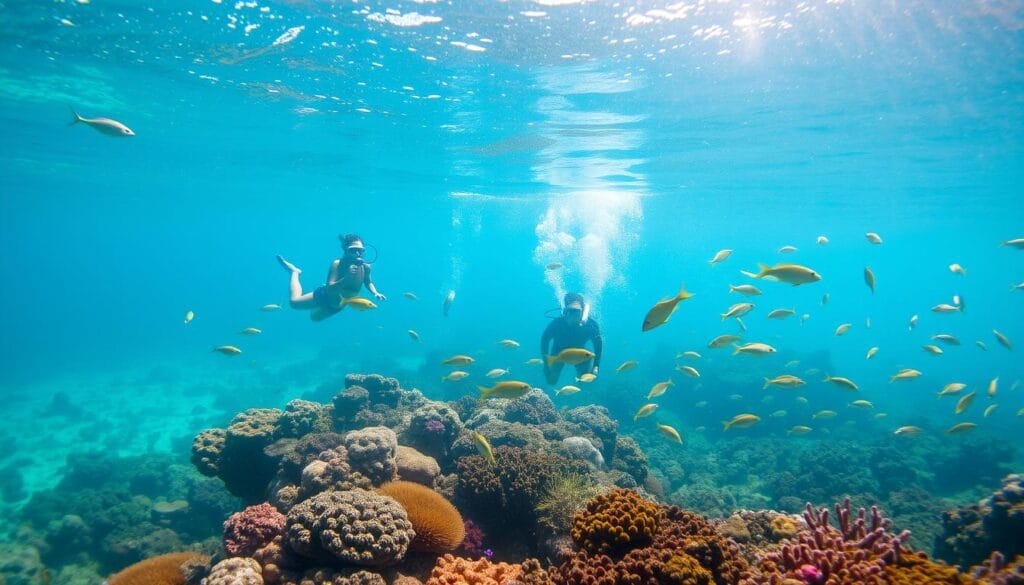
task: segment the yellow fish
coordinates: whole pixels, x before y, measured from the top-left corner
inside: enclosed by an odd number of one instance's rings
[[[532,391],[532,387],[527,383],[519,381],[502,381],[489,388],[484,386],[477,386],[481,399],[495,398],[510,399],[517,399]]]
[[[938,394],[939,397],[956,394],[964,390],[967,386],[966,384],[957,382],[953,382],[946,385]]]
[[[978,426],[974,423],[970,422],[963,422],[952,426],[946,432],[946,434],[959,434],[967,432],[974,430]]]
[[[596,380],[597,376],[592,373],[587,372],[576,378],[577,381],[581,383],[590,383]]]
[[[849,379],[844,377],[836,377],[830,376],[826,374],[824,382],[830,382],[836,385],[852,391],[857,391],[858,387],[856,383]]]
[[[872,347],[867,351],[866,358],[868,360],[872,359],[877,353],[880,349],[876,346]]]
[[[890,383],[896,381],[907,381],[915,379],[921,376],[923,374],[919,371],[914,369],[902,369],[890,378]]]
[[[734,417],[728,421],[723,422],[723,431],[727,431],[734,427],[739,428],[747,428],[757,424],[761,418],[753,414],[745,413],[734,416]]]
[[[561,396],[565,396],[574,394],[580,392],[581,390],[578,386],[566,385],[556,391],[556,395]]]
[[[817,237],[816,242],[818,245],[823,246],[827,245],[829,243],[829,239],[825,236],[821,235]]]
[[[986,408],[983,413],[983,417],[987,418],[992,412],[994,412],[998,405],[996,404],[992,404],[987,407]]]
[[[242,352],[238,347],[231,345],[226,345],[222,346],[214,347],[213,351],[215,351],[225,355],[233,356],[241,354]]]
[[[857,400],[850,403],[849,406],[857,408],[871,409],[875,407],[870,401],[864,400]]]
[[[845,323],[838,326],[834,333],[835,336],[840,336],[845,335],[852,326],[853,325],[849,323]]]
[[[749,343],[742,346],[737,345],[734,349],[733,355],[744,354],[757,356],[761,356],[773,353],[776,353],[776,349],[767,344],[754,342],[756,343]]]
[[[927,345],[922,345],[922,350],[931,355],[935,356],[939,356],[943,354],[943,350],[939,347],[935,345],[929,344],[925,344]]]
[[[799,377],[787,374],[770,379],[768,377],[764,378],[764,382],[763,389],[766,389],[770,386],[777,386],[787,388],[797,388],[805,385],[805,381]]]
[[[682,444],[683,442],[681,437],[677,430],[672,427],[668,425],[662,424],[657,425],[659,431],[665,436],[677,443]]]
[[[261,329],[253,327],[246,327],[238,332],[239,334],[244,335],[258,335],[262,333]]]
[[[923,431],[919,427],[913,426],[902,426],[894,431],[894,435],[899,436],[915,436],[919,435]]]
[[[448,358],[442,361],[442,365],[456,366],[467,365],[472,363],[475,361],[472,357],[465,355],[460,354]]]
[[[506,375],[510,372],[506,369],[495,368],[488,371],[485,375],[485,377],[493,379],[498,378],[502,376]]]
[[[404,292],[403,295],[406,298],[413,301],[417,301],[418,297],[415,293],[411,292]]]
[[[976,391],[973,391],[965,395],[960,398],[955,408],[955,414],[959,415],[966,411],[970,406],[973,402],[976,395]]]
[[[797,251],[797,247],[790,245],[786,245],[781,247],[776,252],[784,254],[789,254]]]
[[[709,262],[709,264],[714,265],[723,262],[729,258],[733,251],[732,249],[724,249],[717,252]]]
[[[885,418],[889,415],[888,414],[884,412],[879,412],[874,415],[874,418],[880,420]]]
[[[1004,346],[1007,350],[1012,351],[1013,349],[1012,345],[1009,339],[1002,333],[997,330],[992,330],[993,334],[997,339],[1000,344]]]
[[[407,332],[410,338],[414,341],[420,341],[420,335],[414,330],[411,329],[407,331]]]
[[[787,416],[789,413],[785,410],[777,410],[768,415],[772,418],[782,418]]]
[[[538,358],[532,358],[523,363],[528,366],[539,366],[543,364],[544,363],[542,359]]]
[[[675,368],[675,369],[688,375],[692,377],[699,378],[700,374],[698,370],[692,366],[686,365],[682,365]]]
[[[615,369],[616,373],[618,374],[630,371],[638,366],[638,362],[634,360],[629,360],[624,362]]]
[[[738,318],[748,313],[755,308],[755,305],[751,303],[736,303],[729,308],[726,313],[720,315],[722,322],[729,318]]]
[[[983,351],[987,351],[987,347],[985,343],[979,340],[975,342],[976,346]]]
[[[716,337],[708,342],[708,347],[715,349],[726,347],[741,339],[740,336],[727,334],[724,334]]]
[[[998,382],[999,378],[997,377],[992,379],[989,384],[987,388],[987,397],[995,397],[997,393],[998,386]]]
[[[449,373],[441,378],[442,383],[447,381],[456,382],[466,378],[470,375],[464,371],[457,370]]]
[[[648,403],[639,408],[633,418],[634,422],[641,418],[649,416],[655,412],[658,408],[658,405],[653,403]]]
[[[797,402],[801,403],[802,404],[808,404],[808,399],[802,396],[797,396],[796,398]]]
[[[358,311],[365,311],[377,308],[377,305],[368,299],[361,297],[352,297],[348,298],[344,298],[340,301],[338,306],[339,310],[343,309],[348,306],[349,306]]]
[[[949,264],[949,270],[954,274],[960,275],[962,276],[966,275],[966,271],[961,265],[957,263]]]
[[[259,309],[263,312],[272,312],[280,310],[281,306],[278,304],[266,304]]]
[[[184,324],[187,325],[194,319],[194,311],[190,310],[186,312],[184,319]]]
[[[821,277],[818,273],[807,267],[795,264],[783,264],[785,263],[769,267],[763,264],[759,264],[759,271],[757,278],[761,279],[771,276],[781,281],[795,286],[820,281]]]
[[[913,314],[908,323],[908,330],[913,330],[916,326],[920,317],[916,314]]]
[[[676,355],[677,359],[681,358],[698,359],[702,358],[701,354],[695,351],[685,351]]]
[[[876,284],[875,276],[871,268],[869,266],[864,268],[864,279],[866,284],[869,288],[874,295],[875,289],[875,282]]]
[[[945,303],[942,303],[932,307],[931,311],[936,313],[945,314],[960,312],[962,307]]]
[[[472,435],[473,441],[480,455],[487,461],[492,464],[495,464],[495,460],[491,446],[487,438],[478,432],[473,431]]]
[[[669,317],[674,313],[679,303],[695,296],[688,292],[682,286],[675,297],[669,299],[665,299],[655,304],[647,313],[642,324],[642,331],[646,332],[663,324],[668,321]]]
[[[873,232],[869,232],[864,235],[869,242],[870,243],[876,245],[882,245],[882,239],[877,233]]]
[[[787,309],[779,308],[771,311],[767,316],[768,319],[772,319],[779,320],[785,319],[795,314],[795,309]]]
[[[546,357],[548,365],[556,363],[563,363],[574,366],[582,363],[594,358],[595,354],[587,349],[581,348],[565,348],[556,355],[550,355]]]
[[[750,284],[736,285],[729,284],[729,293],[738,293],[745,296],[755,296],[762,295],[762,292],[756,287]]]
[[[652,386],[647,396],[648,400],[661,395],[665,393],[669,387],[673,386],[674,384],[672,380],[668,380],[663,382],[660,382]]]
[[[808,433],[812,431],[812,428],[808,426],[797,425],[790,428],[787,432],[787,434],[792,435],[803,435]]]
[[[1018,238],[1004,241],[999,245],[1013,247],[1019,249],[1024,249],[1024,238]]]
[[[834,418],[838,415],[835,411],[827,410],[822,410],[812,415],[812,419],[829,419]]]
[[[952,335],[948,334],[936,334],[931,337],[932,340],[940,341],[948,345],[955,345],[959,346],[961,344],[958,338]]]
[[[521,345],[516,341],[512,339],[503,339],[498,342],[502,347],[511,349],[512,348],[517,348]]]

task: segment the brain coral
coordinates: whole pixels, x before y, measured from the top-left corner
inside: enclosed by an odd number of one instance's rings
[[[387,427],[377,426],[349,432],[345,437],[344,441],[348,454],[349,463],[354,470],[359,472],[371,480],[374,485],[379,485],[397,478],[396,454],[397,450],[397,437],[394,431]]]
[[[285,529],[286,517],[268,503],[261,504],[247,507],[243,511],[232,514],[224,524],[224,547],[229,556],[248,556],[269,543]]]
[[[193,552],[183,552],[162,555],[141,561],[130,566],[110,577],[104,582],[108,585],[185,585],[185,578],[180,568],[188,562],[198,560],[206,563],[208,556]]]
[[[416,551],[440,553],[455,550],[462,542],[465,536],[465,530],[462,517],[456,508],[438,493],[429,488],[417,483],[405,481],[395,481],[382,485],[377,492],[395,499],[406,511],[415,532],[415,537],[410,546],[410,550]]]
[[[264,585],[261,567],[258,562],[251,558],[236,557],[223,560],[213,566],[208,576],[202,579],[199,585]]]
[[[289,546],[300,555],[320,559],[334,559],[358,565],[375,566],[391,564],[403,558],[415,534],[404,509],[394,499],[359,489],[342,492],[330,491],[324,492],[294,506],[288,513],[285,539]]]
[[[486,559],[470,560],[447,554],[439,558],[425,585],[503,585],[519,577],[522,572],[522,566],[503,563],[493,563]]]
[[[353,471],[348,461],[348,452],[342,445],[320,453],[319,457],[311,462],[302,470],[299,500],[303,500],[322,492],[330,490],[344,491],[356,488],[367,488],[372,487],[370,481],[360,473]]]
[[[363,570],[347,569],[343,570],[319,568],[308,570],[294,578],[285,578],[280,585],[386,585],[386,581],[381,575]]]
[[[658,505],[643,498],[631,490],[615,489],[605,494],[596,496],[587,503],[586,508],[575,515],[571,532],[572,539],[583,548],[592,553],[606,553],[626,550],[649,543],[657,532],[663,513]]]

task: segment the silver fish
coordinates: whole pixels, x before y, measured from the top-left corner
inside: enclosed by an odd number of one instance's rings
[[[71,126],[80,122],[85,124],[106,135],[117,137],[135,137],[135,132],[122,123],[112,119],[102,117],[92,118],[85,118],[72,109],[72,113],[74,118],[70,124]]]
[[[447,317],[451,306],[454,301],[456,294],[454,290],[449,290],[444,300],[443,305],[443,315]]]

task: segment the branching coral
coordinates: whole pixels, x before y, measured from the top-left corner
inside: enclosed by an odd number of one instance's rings
[[[232,515],[224,524],[224,549],[231,556],[248,556],[269,543],[277,536],[283,532],[286,522],[286,517],[268,503],[264,503],[248,507],[243,510]]]
[[[536,505],[536,509],[540,523],[556,533],[566,533],[570,530],[574,515],[586,506],[587,502],[597,495],[605,491],[603,487],[596,485],[590,476],[579,473],[568,472],[556,474],[545,482],[541,498]]]

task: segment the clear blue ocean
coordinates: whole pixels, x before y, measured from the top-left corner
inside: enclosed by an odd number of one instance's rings
[[[916,533],[940,532],[939,511],[988,496],[1006,473],[1023,471],[1024,374],[1024,6],[1016,2],[739,1],[246,1],[0,0],[0,271],[0,391],[6,422],[0,429],[0,502],[8,546],[22,554],[45,536],[51,513],[26,513],[63,488],[78,490],[153,460],[189,475],[191,438],[250,407],[279,408],[296,398],[329,403],[349,373],[381,373],[438,401],[476,395],[493,367],[548,394],[557,408],[601,405],[646,452],[664,501],[727,517],[731,508],[786,508],[771,469],[720,471],[715,465],[772,455],[780,467],[820,448],[836,450],[824,474],[872,475],[867,487],[849,487],[890,507],[903,489],[934,500],[912,515]],[[319,323],[289,304],[288,273],[274,260],[278,253],[301,268],[304,292],[323,284],[343,233],[360,234],[381,299],[371,311],[345,310]],[[572,290],[583,294],[605,342],[596,381],[576,384],[569,366],[554,385],[528,359],[540,357],[540,335]],[[98,537],[72,560],[38,544],[48,583],[84,583],[66,569],[77,563],[103,577],[137,558],[104,554]],[[782,262],[808,267],[822,278],[799,286],[743,275]],[[640,331],[647,310],[683,287],[692,293],[661,327]],[[776,352],[755,357],[707,346],[722,333],[770,345]],[[886,483],[884,468],[862,469],[878,450],[915,473]],[[451,369],[440,362],[456,353],[473,357],[464,380],[439,382]],[[101,123],[75,123],[72,112],[129,126],[135,136],[106,136]],[[814,494],[788,496],[827,505],[844,493],[843,483]],[[722,423],[740,414],[758,415],[757,425],[724,431]],[[799,389],[762,386],[783,373],[806,381]],[[145,493],[152,501],[175,500],[164,478]],[[741,301],[755,305],[739,322],[719,316]],[[851,379],[856,393],[824,381],[827,374]],[[649,402],[652,384],[671,379],[674,386]],[[921,371],[917,380],[889,382],[906,367]],[[762,294],[746,298],[729,285],[755,285]],[[679,431],[681,446],[659,433],[657,423]],[[633,419],[647,402],[660,405],[654,416]],[[936,397],[953,381],[966,385],[957,395]],[[974,402],[956,415],[957,400],[976,390]],[[795,311],[787,320],[766,318],[781,307]],[[583,388],[571,396],[554,395],[566,383]],[[239,356],[210,351],[226,344],[241,349]],[[977,425],[963,433],[946,433],[957,422]],[[904,425],[919,428],[915,437],[893,434]],[[708,262],[722,249],[734,250],[725,262]]]

